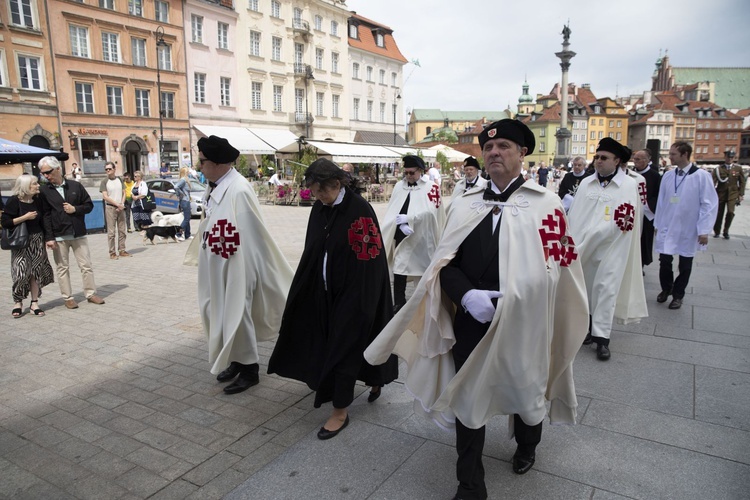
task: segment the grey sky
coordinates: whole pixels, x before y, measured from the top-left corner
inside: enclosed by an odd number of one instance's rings
[[[577,84],[590,83],[596,97],[615,97],[649,90],[659,49],[667,49],[672,65],[683,67],[750,67],[750,32],[745,25],[750,16],[750,0],[714,0],[708,3],[689,0],[569,0],[565,2],[533,0],[514,1],[500,0],[346,0],[350,10],[392,28],[399,48],[408,60],[419,59],[420,68],[408,63],[404,68],[404,78],[409,77],[402,94],[406,108],[439,108],[445,110],[500,110],[510,105],[515,111],[525,74],[530,86],[530,94],[547,93],[560,78],[559,60],[553,54],[561,49],[563,24],[570,20],[572,50],[577,53],[572,62],[569,81]]]

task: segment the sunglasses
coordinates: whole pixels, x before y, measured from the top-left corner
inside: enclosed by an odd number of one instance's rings
[[[52,173],[53,169],[49,169],[51,170],[41,171],[40,172],[41,174],[45,176],[50,175]]]
[[[418,171],[414,170],[416,171],[404,171],[404,175],[414,175],[418,174]]]
[[[111,171],[115,169],[112,168],[105,168],[105,171]]]
[[[593,158],[594,161],[599,160],[605,161],[610,160],[614,160],[614,158],[606,157],[608,156],[599,155],[595,155]]]

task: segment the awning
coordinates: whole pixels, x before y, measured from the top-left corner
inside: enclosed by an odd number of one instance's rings
[[[436,151],[435,155],[439,151],[443,153],[447,157],[448,161],[452,163],[463,162],[469,155],[446,145],[439,145],[432,146],[429,150]]]
[[[275,150],[279,149],[297,140],[297,136],[288,130],[284,129],[270,129],[249,127],[248,130],[270,146]]]
[[[227,139],[231,145],[238,149],[241,154],[275,154],[275,148],[274,148],[254,134],[248,128],[242,127],[218,126],[200,125],[193,125],[197,131],[206,136],[215,135]]]
[[[11,164],[15,164],[29,162],[35,163],[45,156],[52,156],[64,162],[69,159],[68,153],[33,146],[3,139],[0,139],[0,164],[4,165]]]
[[[396,153],[401,157],[408,154],[417,155],[421,154],[424,160],[428,162],[434,162],[436,158],[436,152],[432,150],[425,148],[402,147],[396,146],[384,146],[385,148],[390,150]]]
[[[324,141],[306,140],[306,145],[314,147],[317,151],[318,155],[327,156],[331,156],[333,161],[337,163],[388,163],[400,161],[401,156],[400,154],[382,146],[358,143],[347,143],[328,141]],[[278,149],[278,153],[298,153],[300,144],[296,141],[282,148]]]

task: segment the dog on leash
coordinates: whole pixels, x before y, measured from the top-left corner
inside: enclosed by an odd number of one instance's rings
[[[159,211],[153,211],[151,214],[151,218],[154,225],[159,226],[181,226],[184,220],[184,217],[182,213],[166,215]]]
[[[167,239],[167,244],[169,239],[176,243],[178,242],[176,236],[179,226],[163,226],[153,225],[144,229],[143,234],[143,241],[145,245],[147,241],[150,241],[152,245],[155,245],[154,238],[159,237],[163,239]]]

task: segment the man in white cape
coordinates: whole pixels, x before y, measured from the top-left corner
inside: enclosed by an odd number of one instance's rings
[[[585,345],[596,343],[598,360],[607,361],[611,356],[609,347],[613,318],[624,324],[639,322],[641,318],[648,316],[642,274],[640,246],[640,232],[642,217],[642,204],[638,189],[639,180],[627,173],[625,166],[631,155],[631,150],[609,137],[600,140],[594,160],[595,173],[581,181],[569,211],[570,229],[577,244],[586,281],[590,319],[590,330],[584,341]]]
[[[259,382],[259,355],[257,342],[276,339],[280,326],[284,307],[293,276],[293,271],[263,223],[257,198],[250,183],[231,166],[240,153],[223,138],[211,136],[198,140],[199,158],[202,171],[209,182],[205,209],[206,217],[199,227],[198,284],[199,309],[208,341],[209,360],[212,365],[211,370],[219,382],[234,381],[223,389],[226,394],[234,394],[246,390]]]
[[[656,232],[655,250],[659,255],[660,268],[659,273],[661,291],[657,297],[657,303],[665,303],[671,294],[673,298],[669,305],[669,309],[677,309],[681,307],[691,272],[693,259],[698,250],[707,246],[709,234],[716,220],[718,208],[718,199],[711,175],[690,162],[692,147],[687,142],[677,141],[671,146],[669,154],[671,164],[676,167],[665,173],[662,179],[654,224]],[[673,268],[673,255],[679,255],[678,276],[674,279]]]
[[[414,155],[406,155],[403,159],[403,170],[405,177],[395,185],[385,216],[381,223],[381,230],[388,261],[389,270],[393,274],[394,304],[395,312],[406,303],[405,292],[408,278],[418,280],[429,264],[441,233],[445,217],[445,210],[439,186],[424,178],[425,164],[421,157]]]
[[[492,181],[487,190],[468,192],[455,200],[434,257],[411,298],[365,352],[365,359],[372,364],[384,363],[392,351],[408,362],[407,390],[416,397],[415,407],[443,427],[456,427],[458,459],[456,469],[459,484],[456,498],[487,498],[482,460],[486,423],[495,415],[509,415],[509,436],[515,436],[518,447],[512,461],[514,473],[523,474],[533,466],[546,411],[545,400],[550,402],[550,422],[575,424],[577,402],[571,367],[586,330],[586,302],[583,274],[560,200],[554,193],[520,176],[523,158],[535,145],[533,133],[519,121],[507,119],[489,125],[479,136],[485,164]]]
[[[470,155],[464,161],[463,165],[464,177],[457,182],[451,196],[451,200],[453,200],[464,193],[473,189],[483,190],[487,184],[487,180],[479,175],[481,170],[478,160]]]

